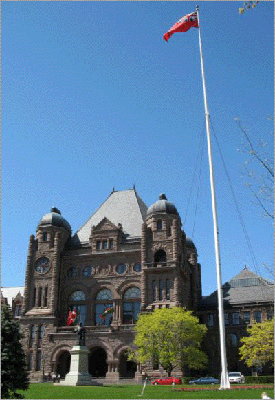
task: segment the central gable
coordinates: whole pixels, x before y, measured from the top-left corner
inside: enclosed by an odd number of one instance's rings
[[[104,217],[96,226],[92,226],[91,232],[92,234],[97,233],[109,231],[116,231],[120,229],[120,226],[117,226],[111,222],[108,218]]]

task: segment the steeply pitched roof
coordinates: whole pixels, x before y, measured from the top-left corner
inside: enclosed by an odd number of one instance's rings
[[[269,302],[274,302],[274,283],[263,278],[249,270],[245,267],[242,271],[227,282],[222,286],[223,291],[224,307],[235,305],[240,305],[246,303],[246,304],[258,302],[258,303]],[[200,306],[200,308],[206,309],[205,308],[217,307],[218,300],[217,299],[217,290],[208,296],[203,297]]]
[[[141,237],[141,227],[146,215],[147,207],[140,197],[139,197],[134,188],[129,190],[121,191],[113,191],[104,203],[101,205],[75,234],[69,242],[74,245],[88,243],[92,226],[96,226],[105,217],[118,227],[119,222],[122,226],[122,229],[127,238],[132,238]]]

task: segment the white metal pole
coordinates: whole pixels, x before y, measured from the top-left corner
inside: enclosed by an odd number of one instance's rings
[[[218,301],[219,319],[220,342],[221,356],[221,376],[220,389],[225,389],[230,388],[230,385],[228,377],[227,364],[226,352],[225,339],[225,326],[224,322],[223,299],[221,280],[220,249],[219,251],[219,235],[217,215],[216,198],[215,194],[214,177],[212,158],[211,138],[210,133],[210,115],[208,109],[206,90],[205,78],[203,60],[202,46],[201,41],[201,33],[199,21],[199,6],[196,7],[199,29],[199,42],[201,61],[201,69],[203,85],[203,91],[205,111],[206,123],[207,138],[208,146],[208,152],[210,175],[210,181],[212,200],[212,208],[214,227],[215,256],[216,258],[217,284]]]

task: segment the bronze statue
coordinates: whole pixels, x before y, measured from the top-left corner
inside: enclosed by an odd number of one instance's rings
[[[80,346],[85,346],[85,334],[86,330],[85,329],[82,325],[82,323],[80,323],[77,327],[77,329],[73,332],[75,332],[79,335],[79,339],[78,344]]]

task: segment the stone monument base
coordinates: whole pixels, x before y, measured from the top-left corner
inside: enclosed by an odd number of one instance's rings
[[[84,346],[80,346],[78,345],[73,347],[70,351],[71,355],[71,359],[70,372],[65,376],[65,380],[63,380],[58,383],[54,383],[54,385],[75,386],[90,386],[101,385],[94,381],[93,381],[91,376],[88,372],[88,358],[89,350]]]

